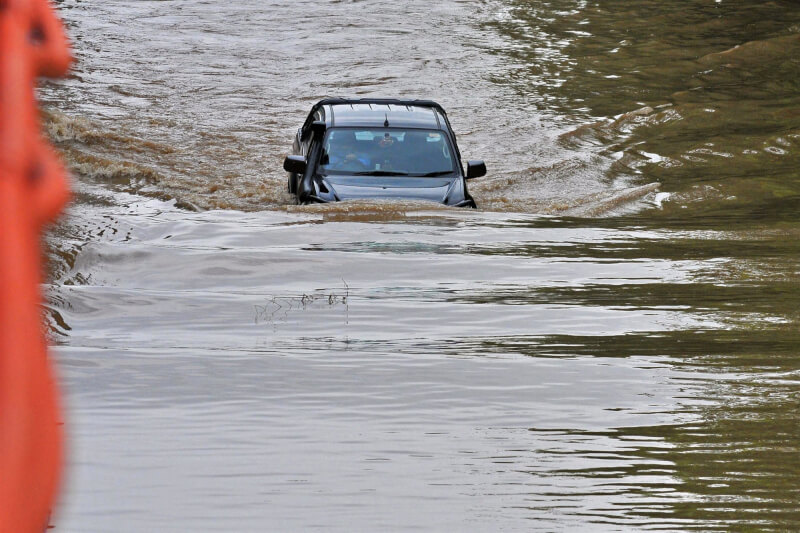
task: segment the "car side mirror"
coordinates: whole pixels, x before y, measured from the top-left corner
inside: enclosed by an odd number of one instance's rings
[[[284,170],[288,172],[299,174],[304,174],[306,169],[306,160],[304,156],[298,155],[290,155],[285,158],[283,165]]]
[[[480,160],[469,160],[467,166],[466,179],[477,178],[486,175],[486,167],[484,161]]]

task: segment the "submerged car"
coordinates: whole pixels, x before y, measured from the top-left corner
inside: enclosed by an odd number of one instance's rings
[[[366,99],[324,99],[315,104],[294,140],[292,153],[284,160],[284,169],[289,173],[288,190],[303,204],[332,202],[355,199],[400,199],[425,200],[458,207],[476,207],[475,202],[468,192],[466,180],[486,175],[484,161],[468,161],[465,173],[454,134],[444,110],[438,103],[426,100]]]

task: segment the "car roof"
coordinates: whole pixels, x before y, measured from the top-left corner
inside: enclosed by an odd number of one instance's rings
[[[425,107],[397,104],[351,103],[329,106],[330,117],[326,117],[326,121],[330,127],[367,126],[385,126],[388,121],[389,127],[421,128],[440,129],[442,122],[439,118],[435,109],[431,107]]]
[[[368,99],[324,99],[314,105],[306,123],[316,120],[325,121],[327,128],[340,127],[385,127],[387,120],[389,127],[396,127],[434,129],[450,129],[446,114],[440,105],[430,100]]]

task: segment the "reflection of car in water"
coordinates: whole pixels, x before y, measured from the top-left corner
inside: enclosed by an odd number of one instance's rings
[[[467,190],[466,179],[483,176],[486,171],[483,161],[469,161],[464,173],[455,138],[444,110],[436,102],[419,100],[364,99],[325,99],[314,105],[305,122],[295,137],[292,154],[285,159],[284,168],[289,174],[288,189],[302,203],[323,203],[350,199],[379,198],[397,198],[427,200],[453,206],[476,207]]]

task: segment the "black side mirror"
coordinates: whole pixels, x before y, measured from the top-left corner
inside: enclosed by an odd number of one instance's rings
[[[306,169],[306,161],[304,157],[300,155],[288,155],[284,161],[283,166],[284,170],[288,172],[299,174],[304,174]]]
[[[484,161],[480,160],[469,160],[467,167],[466,179],[477,178],[486,175],[486,167]]]

